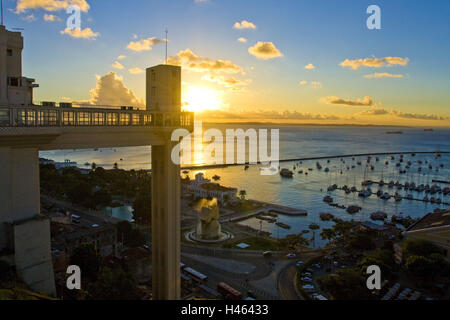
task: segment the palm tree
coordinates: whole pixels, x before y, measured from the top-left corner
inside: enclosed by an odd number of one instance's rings
[[[92,172],[93,170],[94,172],[97,167],[95,162],[94,161],[91,165]]]
[[[246,190],[241,190],[239,191],[239,195],[241,199],[241,200],[245,200],[246,198],[246,194],[247,196]]]

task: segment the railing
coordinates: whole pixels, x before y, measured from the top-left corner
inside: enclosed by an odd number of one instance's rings
[[[18,106],[13,107],[0,105],[0,127],[70,127],[75,126],[79,127],[92,126],[136,126],[161,127],[178,127],[193,128],[194,114],[191,112],[163,112],[143,110],[131,110],[95,108],[82,108],[74,107],[70,108],[35,106]]]

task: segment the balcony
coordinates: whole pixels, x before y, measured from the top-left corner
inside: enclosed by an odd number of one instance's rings
[[[161,128],[185,128],[192,132],[194,117],[194,113],[190,112],[162,112],[142,110],[136,110],[129,108],[125,110],[119,108],[99,106],[62,108],[61,107],[41,106],[17,106],[13,107],[0,105],[0,127],[110,127],[117,126],[119,127],[134,126]]]

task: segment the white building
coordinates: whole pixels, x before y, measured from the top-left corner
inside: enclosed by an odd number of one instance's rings
[[[197,173],[195,176],[195,180],[191,180],[187,178],[181,180],[182,191],[185,193],[190,193],[196,198],[216,198],[218,202],[222,204],[226,202],[232,202],[237,201],[236,195],[238,190],[235,188],[230,188],[219,185],[221,184],[211,182],[209,179],[204,178],[203,173]]]
[[[33,89],[39,86],[38,84],[34,84],[35,79],[27,78],[22,76],[22,60],[23,38],[20,32],[13,32],[6,30],[5,26],[0,25],[0,105],[31,105],[33,100]]]

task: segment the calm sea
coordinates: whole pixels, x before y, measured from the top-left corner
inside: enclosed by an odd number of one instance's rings
[[[450,181],[450,155],[443,154],[437,159],[434,154],[422,155],[417,154],[414,158],[410,155],[404,155],[403,168],[408,160],[412,161],[412,165],[406,174],[399,174],[396,166],[398,155],[386,165],[387,156],[380,156],[378,162],[372,157],[373,170],[365,169],[366,157],[336,159],[320,160],[323,170],[316,170],[316,161],[297,161],[281,163],[281,167],[289,168],[295,172],[293,179],[282,178],[278,175],[264,176],[259,174],[259,166],[255,165],[246,170],[242,166],[208,169],[190,170],[188,174],[193,178],[197,172],[203,172],[209,179],[214,175],[220,176],[220,183],[227,186],[245,189],[249,198],[307,210],[309,215],[305,217],[295,217],[279,216],[279,221],[291,226],[291,229],[283,229],[271,223],[254,219],[249,219],[241,223],[271,232],[274,237],[283,237],[289,234],[308,230],[311,223],[319,223],[321,228],[331,226],[334,222],[322,222],[319,218],[320,213],[329,212],[342,219],[370,220],[370,213],[378,210],[386,212],[390,216],[401,213],[405,216],[420,217],[438,207],[444,208],[446,206],[405,199],[399,202],[378,199],[375,195],[368,198],[361,198],[355,193],[347,195],[342,191],[327,192],[327,187],[332,184],[355,186],[360,189],[363,178],[375,180],[410,182],[431,184],[433,179]],[[306,126],[277,126],[231,125],[213,125],[223,131],[227,128],[280,128],[280,159],[304,158],[364,153],[391,152],[450,151],[450,129],[435,129],[431,132],[418,128],[358,127]],[[121,169],[150,169],[150,147],[127,148],[88,150],[73,150],[42,152],[40,156],[59,161],[69,160],[77,162],[80,167],[89,167],[93,161],[99,166],[111,168],[116,161]],[[360,205],[363,209],[358,214],[350,215],[344,210],[328,206],[323,201],[323,197],[328,194],[333,197],[334,202],[345,205]],[[314,239],[312,246],[317,247],[324,244],[319,235],[321,230],[309,231],[305,236]],[[412,194],[414,198],[423,198],[426,194],[413,191],[409,192],[401,190],[400,195]],[[386,187],[382,190],[392,194],[397,190]],[[386,132],[400,130],[404,134],[386,134]],[[450,202],[450,196],[441,196],[442,201]],[[309,175],[297,173],[301,168]],[[372,185],[372,191],[377,192],[378,186]],[[357,161],[361,161],[363,165],[357,165]],[[329,172],[325,172],[325,167],[329,167]],[[422,167],[422,171],[418,173],[418,167]],[[417,164],[418,159],[423,163]]]

